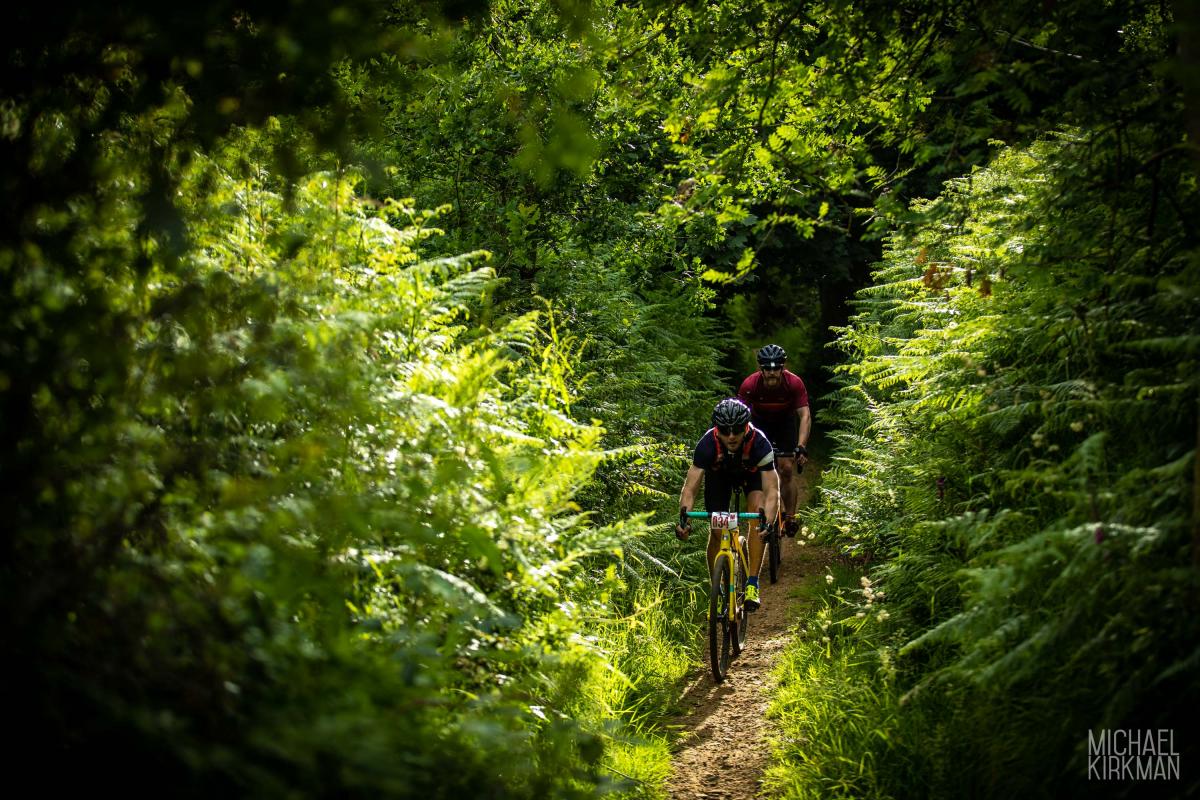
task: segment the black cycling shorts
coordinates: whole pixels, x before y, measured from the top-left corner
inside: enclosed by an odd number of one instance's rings
[[[733,472],[709,469],[705,471],[704,488],[705,508],[708,512],[732,510],[730,504],[732,493],[735,486],[740,486],[744,496],[748,496],[750,492],[762,490],[762,471],[749,472],[738,470]]]
[[[795,456],[798,443],[798,422],[796,413],[792,412],[781,420],[766,421],[754,420],[753,425],[765,433],[772,445],[777,457],[784,458],[791,458]]]

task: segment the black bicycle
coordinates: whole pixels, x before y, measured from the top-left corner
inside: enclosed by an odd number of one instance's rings
[[[766,543],[768,551],[769,582],[773,584],[777,582],[778,572],[782,556],[782,546],[781,539],[783,535],[778,524],[769,528],[766,533]]]
[[[779,569],[782,559],[782,538],[784,534],[781,524],[776,524],[767,533],[765,542],[767,546],[767,555],[769,579],[772,584],[777,582]],[[795,458],[795,451],[790,453],[776,450],[776,458],[782,457],[786,458],[790,457]],[[803,469],[802,465],[796,464],[797,475]],[[780,500],[782,504],[782,491]]]

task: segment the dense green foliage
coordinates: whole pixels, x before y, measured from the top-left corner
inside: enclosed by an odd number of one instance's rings
[[[960,226],[892,247],[843,342],[853,353],[838,404],[846,427],[810,522],[842,542],[847,553],[885,561],[871,570],[872,588],[849,602],[831,602],[840,670],[822,664],[826,654],[800,644],[795,659],[812,660],[839,682],[864,684],[845,712],[867,718],[862,740],[845,747],[875,753],[870,767],[849,774],[814,768],[805,781],[781,770],[776,776],[799,796],[820,795],[836,785],[853,794],[956,796],[968,785],[974,795],[1095,793],[1084,777],[1088,730],[1106,728],[1173,729],[1184,739],[1194,727],[1184,707],[1196,684],[1194,598],[1192,458],[1195,432],[1196,261],[1187,238],[1166,236],[1152,251],[1157,274],[1147,281],[1147,247],[1129,247],[1137,263],[1119,260],[1109,273],[1113,229],[1093,223],[1112,219],[1094,198],[1070,211],[1058,205],[1078,178],[1080,137],[1066,136],[1027,150],[1006,152],[989,168],[950,186],[937,202],[961,208]],[[788,718],[787,704],[805,704],[815,686],[796,682],[784,693],[780,713]],[[983,765],[968,776],[950,767],[964,761]],[[1179,186],[1186,203],[1195,204],[1194,183]],[[1195,750],[1181,741],[1184,762]]]
[[[192,770],[194,791],[296,785],[322,791],[388,788],[457,794],[560,794],[572,787],[572,768],[589,738],[544,735],[572,722],[544,718],[589,659],[574,619],[592,609],[560,606],[578,558],[615,549],[634,527],[582,528],[569,498],[595,465],[598,430],[567,419],[567,351],[553,343],[551,318],[526,315],[484,332],[469,323],[469,311],[493,278],[481,255],[421,261],[419,244],[434,233],[428,213],[390,202],[379,215],[354,199],[350,180],[320,173],[295,186],[290,210],[253,178],[239,180],[198,158],[181,184],[206,190],[186,220],[195,254],[170,272],[156,263],[143,278],[108,281],[109,303],[128,310],[135,328],[124,383],[105,392],[106,424],[80,433],[86,451],[62,449],[59,484],[45,487],[37,505],[67,512],[66,537],[22,542],[21,563],[43,565],[42,579],[18,598],[25,624],[57,625],[28,680],[72,713],[67,756],[98,764],[127,748],[153,758],[165,772]],[[469,754],[449,776],[430,771],[448,751]],[[50,419],[72,419],[48,394],[37,408]],[[577,595],[598,602],[601,585]]]
[[[1130,75],[1163,81],[1166,29],[1153,9],[1136,9],[1121,21],[1128,39],[1108,60],[1119,62],[1103,111],[1083,106],[1068,92],[1060,102],[1065,120],[1026,147],[997,147],[986,168],[950,182],[936,200],[914,204],[913,213],[928,221],[893,237],[838,344],[850,357],[840,370],[835,465],[808,520],[871,572],[861,586],[849,581],[825,609],[826,638],[796,645],[776,709],[790,736],[819,741],[818,749],[785,745],[774,781],[791,796],[1079,796],[1141,794],[1146,784],[1087,781],[1088,733],[1108,729],[1174,729],[1183,764],[1196,758],[1191,714],[1197,680],[1196,468],[1200,259],[1195,221],[1200,215],[1193,145],[1186,144],[1182,106],[1168,79],[1161,92],[1125,91]],[[841,738],[827,738],[812,723],[832,713],[824,694],[839,697]]]
[[[690,663],[692,601],[665,535],[649,536],[639,512],[662,507],[681,463],[679,439],[720,389],[705,311],[711,293],[686,273],[672,231],[649,217],[661,201],[636,165],[573,156],[583,94],[602,89],[600,73],[565,89],[579,44],[565,39],[512,51],[527,80],[514,88],[574,104],[557,115],[563,130],[532,131],[544,108],[499,127],[494,151],[477,141],[506,69],[488,46],[504,26],[564,29],[553,10],[494,9],[489,18],[447,27],[431,9],[397,4],[381,17],[377,9],[213,6],[190,16],[148,6],[101,18],[79,9],[46,23],[23,11],[12,26],[4,119],[6,226],[4,244],[4,490],[18,514],[4,554],[4,646],[17,665],[11,710],[25,733],[17,755],[58,786],[78,777],[52,765],[69,761],[99,784],[132,789],[173,783],[179,793],[501,796],[588,795],[619,784],[633,794],[657,794],[667,772],[666,740],[652,728]],[[441,139],[411,147],[403,126],[423,134],[449,131],[489,161],[469,164],[471,182],[449,182]],[[560,164],[517,152],[545,137]]]
[[[771,780],[796,796],[904,796],[1081,792],[1079,755],[1089,728],[1189,727],[1179,710],[1196,689],[1197,351],[1197,25],[1187,4],[1022,0],[1001,4],[816,2],[341,3],[209,3],[197,8],[19,9],[7,20],[0,100],[0,488],[12,517],[0,560],[1,644],[16,669],[7,686],[21,741],[14,754],[56,789],[84,773],[97,786],[204,796],[662,796],[670,764],[662,718],[691,666],[704,555],[665,532],[691,444],[767,338],[785,344],[810,385],[837,361],[835,464],[807,521],[871,577],[846,566],[790,659],[776,709],[790,732]]]

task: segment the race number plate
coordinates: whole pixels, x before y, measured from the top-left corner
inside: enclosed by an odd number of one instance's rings
[[[712,512],[710,519],[710,528],[720,530],[736,530],[738,527],[738,517],[736,512]]]

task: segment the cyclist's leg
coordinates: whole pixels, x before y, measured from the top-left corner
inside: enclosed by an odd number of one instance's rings
[[[798,426],[796,416],[790,415],[786,422],[780,425],[780,436],[779,449],[787,456],[776,463],[780,474],[780,483],[782,512],[789,525],[794,525],[795,516],[799,494],[799,473],[796,467],[795,455],[798,443]]]
[[[775,451],[775,464],[779,477],[782,522],[790,524],[795,514],[798,492],[798,479],[795,467],[795,456],[798,439],[798,432],[795,416],[782,420],[763,421],[762,424],[755,423],[768,437]]]
[[[791,521],[794,516],[796,504],[795,458],[793,454],[791,457],[776,456],[776,469],[779,474],[781,501],[781,512],[785,521]]]
[[[717,511],[729,511],[733,486],[730,477],[719,470],[707,470],[704,481],[704,487],[705,509],[710,513]],[[707,561],[710,573],[716,556],[720,549],[720,531],[713,530],[710,525],[707,549]]]

